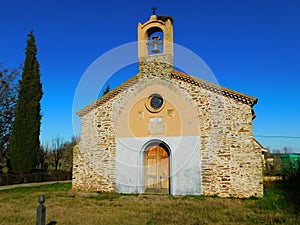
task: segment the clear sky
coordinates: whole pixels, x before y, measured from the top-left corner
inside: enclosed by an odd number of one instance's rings
[[[263,145],[272,149],[282,149],[286,146],[296,152],[300,152],[300,138],[287,138],[291,137],[300,137],[300,106],[299,102],[300,92],[300,1],[296,0],[217,0],[208,1],[188,0],[183,1],[171,0],[159,0],[152,1],[130,0],[126,1],[116,0],[105,1],[93,0],[13,0],[7,1],[1,0],[0,5],[0,60],[5,68],[18,67],[24,60],[27,35],[33,28],[36,37],[44,95],[42,101],[42,124],[41,141],[45,143],[58,135],[66,140],[70,140],[73,134],[72,121],[72,105],[77,86],[84,73],[96,59],[112,49],[124,44],[137,41],[137,23],[148,21],[153,4],[158,7],[157,15],[171,15],[174,19],[174,42],[185,47],[197,54],[211,69],[220,85],[259,98],[258,102],[254,109],[257,116],[254,122],[254,133]],[[134,69],[121,73],[121,79],[115,79],[109,83],[113,88],[120,82],[134,75]],[[269,136],[286,136],[282,138],[260,137],[258,135]]]

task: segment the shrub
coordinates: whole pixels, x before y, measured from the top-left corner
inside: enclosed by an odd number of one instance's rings
[[[38,172],[29,174],[0,174],[0,186],[16,184],[27,183],[34,183],[52,181],[58,181],[71,180],[72,178],[72,173],[68,171],[60,170],[56,170],[58,171],[53,171],[51,174],[47,173]]]

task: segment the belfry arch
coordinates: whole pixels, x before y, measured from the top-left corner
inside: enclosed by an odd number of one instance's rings
[[[163,52],[160,53],[163,54],[169,54],[173,57],[174,53],[173,42],[173,28],[172,21],[173,19],[171,17],[163,16],[152,15],[148,21],[143,24],[139,23],[138,26],[138,58],[140,59],[149,56],[148,47],[149,38],[153,33],[158,32],[162,32],[163,36],[163,40],[161,40],[163,45]]]
[[[162,54],[164,51],[163,45],[164,41],[164,34],[160,27],[152,27],[147,31],[148,35],[148,44],[147,42],[148,48],[148,55],[158,54]]]

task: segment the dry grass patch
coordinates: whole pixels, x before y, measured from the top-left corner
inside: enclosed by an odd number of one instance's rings
[[[59,225],[79,225],[85,224],[89,225],[130,224],[164,224],[199,224],[203,225],[208,224],[274,224],[300,224],[300,215],[285,197],[283,190],[271,186],[266,192],[266,196],[261,199],[239,199],[185,196],[177,197],[162,195],[123,195],[115,193],[93,193],[75,192],[71,190],[71,183],[64,184],[55,184],[36,187],[19,188],[0,191],[0,224],[6,225],[17,224],[35,224],[36,213],[36,209],[38,205],[38,197],[43,194],[47,197],[45,204],[47,212],[46,219],[47,225],[55,222]]]

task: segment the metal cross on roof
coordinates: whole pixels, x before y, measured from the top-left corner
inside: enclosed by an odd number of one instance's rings
[[[153,10],[152,15],[156,15],[156,9],[158,8],[154,6],[151,8],[152,12]]]

